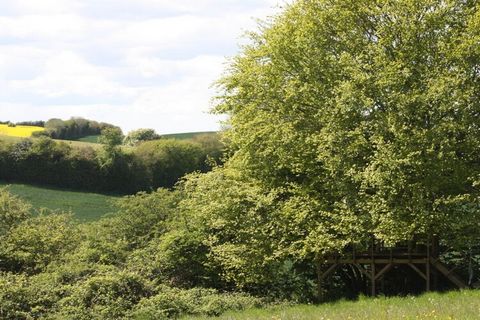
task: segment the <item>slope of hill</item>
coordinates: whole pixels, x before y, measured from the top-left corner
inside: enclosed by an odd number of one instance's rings
[[[203,135],[213,135],[218,133],[214,131],[207,131],[205,132],[193,132],[181,133],[169,134],[161,135],[162,138],[173,139],[183,140],[192,139],[198,136]]]
[[[78,141],[68,140],[56,140],[54,141],[61,142],[68,144],[73,147],[85,147],[100,148],[101,146],[100,144],[92,142],[79,140]],[[3,135],[0,131],[0,141],[15,143],[19,142],[26,138],[36,139],[37,138],[29,137],[25,137],[15,136]]]
[[[100,135],[89,135],[91,136],[87,136],[74,140],[77,141],[82,142],[93,143],[98,144],[99,143],[98,138],[99,140]]]
[[[9,191],[32,204],[35,209],[46,208],[53,210],[66,211],[71,211],[78,220],[86,222],[96,220],[108,213],[113,211],[112,202],[119,197],[106,195],[74,191],[70,191],[52,188],[14,183],[7,183],[4,181],[0,181],[0,187],[8,186]]]

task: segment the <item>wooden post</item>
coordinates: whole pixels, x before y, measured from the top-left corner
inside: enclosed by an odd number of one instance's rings
[[[427,241],[427,251],[426,270],[426,290],[427,292],[431,290],[431,268],[430,261],[431,245],[432,237],[430,234]]]
[[[322,302],[324,298],[323,295],[323,276],[321,259],[318,255],[315,260],[316,260],[317,283],[317,298],[318,302]]]
[[[431,290],[431,270],[430,259],[427,259],[426,266],[426,290],[427,292]]]
[[[371,293],[372,297],[375,297],[376,295],[376,278],[375,261],[374,257],[375,241],[374,237],[372,237],[371,250],[371,260],[372,258],[371,267]]]
[[[371,265],[371,293],[372,297],[375,297],[376,295],[376,277],[375,262],[373,261]]]

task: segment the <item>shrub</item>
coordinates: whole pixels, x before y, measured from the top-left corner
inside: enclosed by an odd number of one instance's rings
[[[174,318],[185,315],[200,315],[217,316],[228,310],[241,310],[261,306],[262,302],[260,299],[239,293],[222,294],[212,289],[195,288],[187,290],[163,286],[155,296],[143,299],[138,304],[132,311],[130,316],[135,319],[163,319]]]
[[[78,284],[74,287],[71,295],[61,300],[58,304],[59,310],[55,316],[59,319],[118,319],[123,318],[128,311],[143,298],[151,294],[151,288],[138,276],[134,274],[126,272],[111,271],[106,273],[93,276]]]
[[[6,269],[13,272],[17,272],[21,271],[29,273],[34,273],[44,270],[47,265],[67,252],[76,246],[78,238],[77,229],[73,222],[70,214],[52,214],[47,215],[43,214],[25,220],[12,228],[2,237],[0,245],[0,257]]]
[[[8,188],[0,188],[0,237],[10,230],[13,227],[25,220],[31,216],[30,210],[31,206],[17,197],[9,193]]]

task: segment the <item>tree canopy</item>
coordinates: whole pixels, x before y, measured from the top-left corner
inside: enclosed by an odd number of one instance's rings
[[[480,171],[480,14],[478,1],[388,0],[348,0],[344,1],[300,0],[287,8],[284,13],[262,26],[260,32],[251,35],[251,42],[232,62],[227,74],[219,83],[222,93],[217,101],[216,112],[229,114],[227,137],[236,151],[230,162],[240,164],[242,173],[261,181],[264,188],[279,191],[280,212],[295,217],[292,229],[302,226],[295,244],[301,254],[340,250],[349,243],[361,242],[372,234],[390,244],[409,239],[415,235],[440,234],[453,244],[465,239],[464,227],[469,226],[468,236],[472,240],[479,232],[478,184]]]

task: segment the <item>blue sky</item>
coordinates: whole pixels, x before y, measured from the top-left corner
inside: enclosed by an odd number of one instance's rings
[[[30,0],[0,0],[0,120],[23,121],[78,116],[118,124],[126,131],[138,128],[154,128],[160,133],[215,130],[219,128],[219,117],[208,114],[215,91],[210,85],[223,73],[227,58],[236,54],[244,32],[256,29],[256,19],[264,19],[279,11],[278,5],[286,2],[278,0]]]

